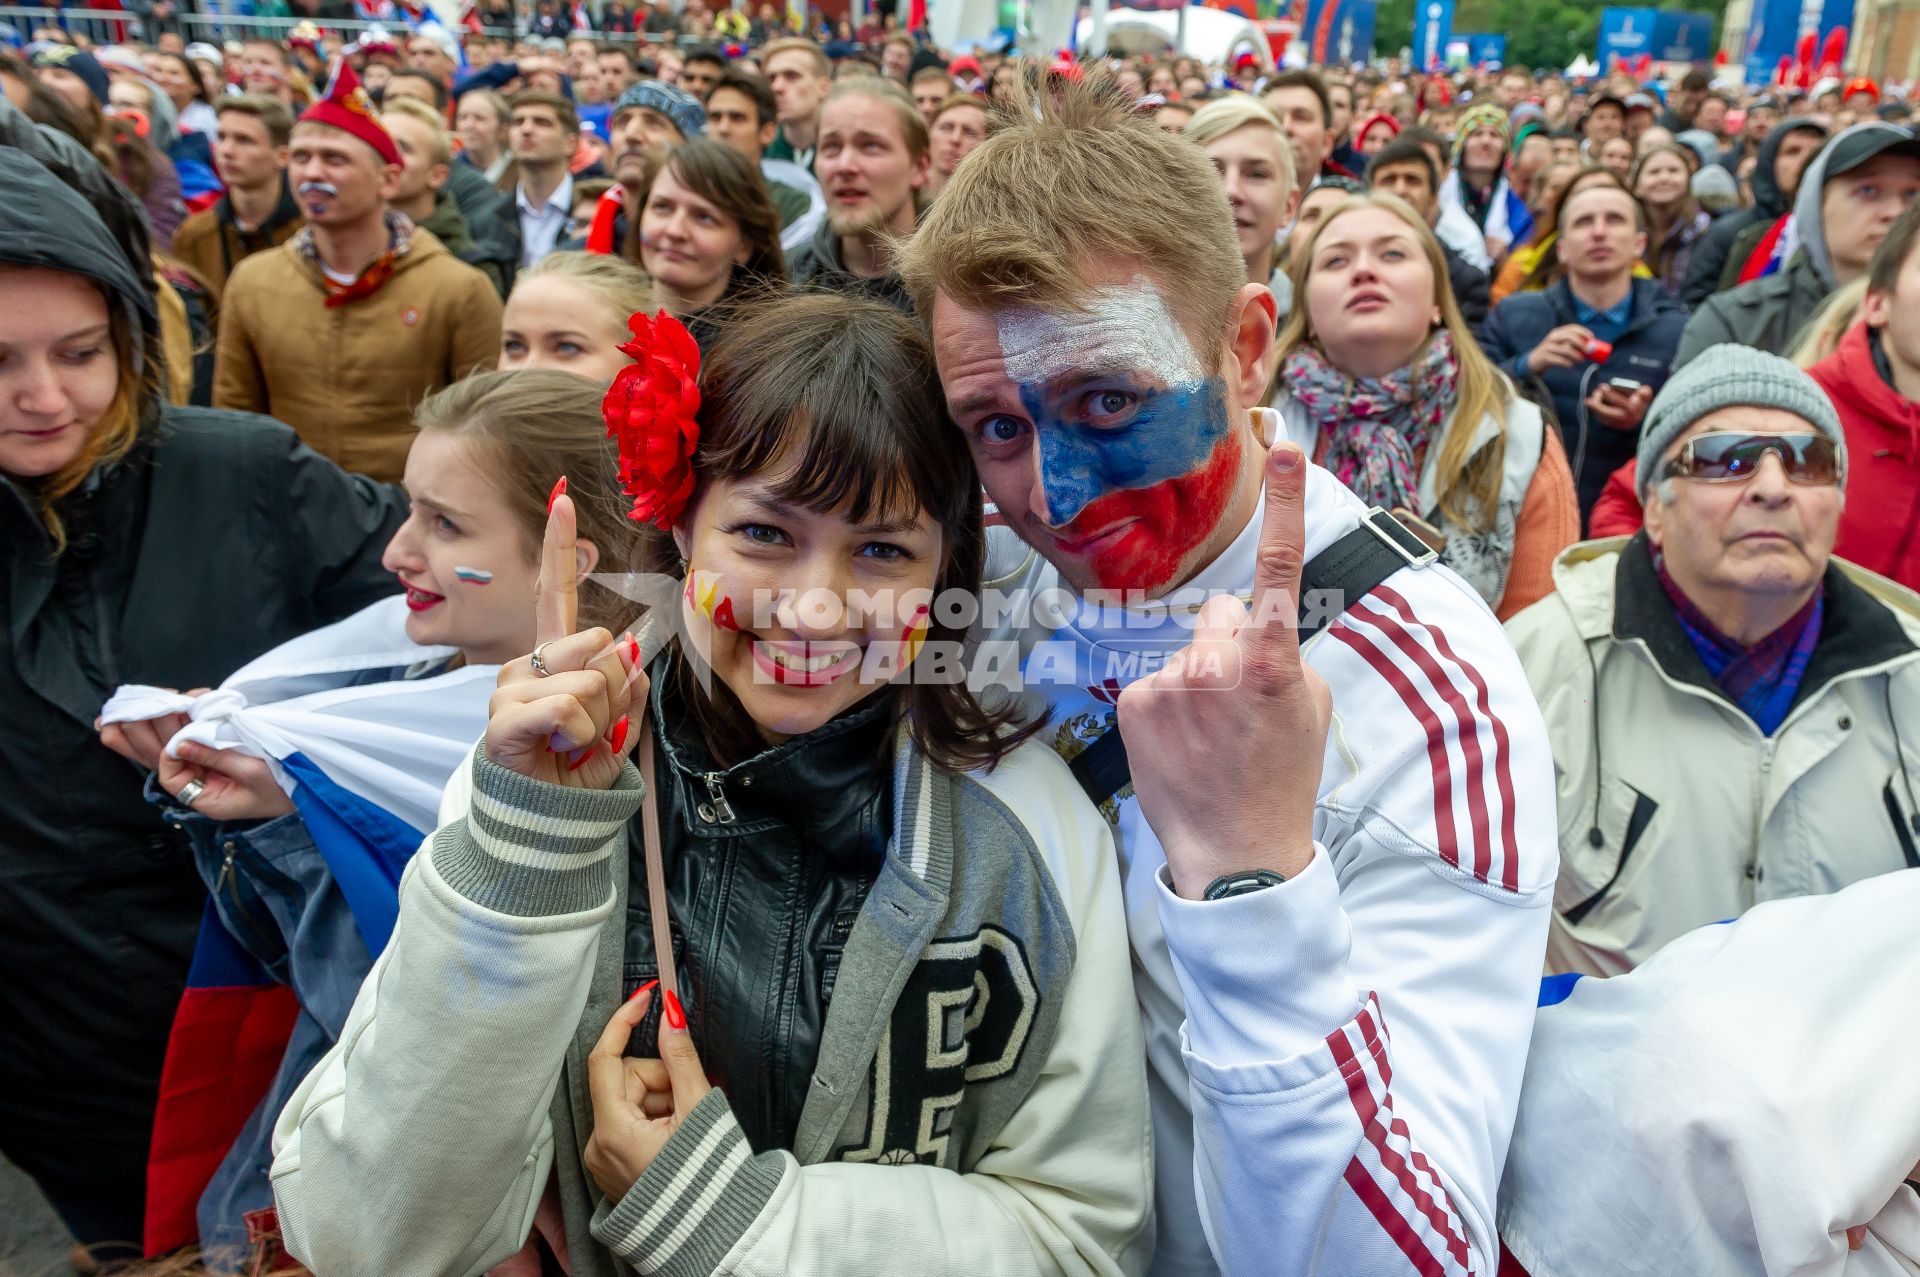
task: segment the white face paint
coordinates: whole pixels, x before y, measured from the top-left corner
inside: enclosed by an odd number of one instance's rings
[[[1021,306],[999,313],[996,324],[1008,379],[1020,385],[1040,385],[1070,374],[1104,370],[1137,372],[1169,387],[1204,381],[1208,373],[1156,285],[1138,274],[1128,284],[1099,286],[1088,296],[1083,309],[1055,311]]]

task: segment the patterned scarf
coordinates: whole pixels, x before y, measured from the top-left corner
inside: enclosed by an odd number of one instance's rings
[[[290,242],[297,254],[314,264],[318,270],[327,294],[324,304],[329,310],[372,295],[392,277],[399,259],[409,250],[413,224],[405,214],[388,208],[383,216],[389,236],[389,249],[365,266],[353,282],[341,284],[328,275],[315,243],[311,225],[303,227]]]
[[[1459,365],[1449,333],[1442,327],[1410,365],[1378,379],[1351,377],[1332,365],[1317,345],[1301,345],[1289,355],[1282,369],[1283,379],[1316,427],[1316,437],[1325,441],[1324,466],[1366,503],[1391,510],[1400,507],[1419,514],[1419,458],[1454,409],[1458,393]]]
[[[1748,648],[1725,636],[1689,599],[1665,569],[1662,557],[1656,552],[1653,562],[1659,579],[1690,642],[1727,697],[1752,718],[1766,736],[1772,736],[1786,718],[1820,635],[1823,612],[1823,587],[1817,586],[1812,598],[1786,622]]]

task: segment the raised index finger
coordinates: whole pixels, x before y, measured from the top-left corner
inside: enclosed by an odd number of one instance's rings
[[[1300,580],[1304,555],[1304,503],[1307,467],[1306,454],[1292,442],[1281,442],[1269,451],[1264,463],[1265,504],[1257,553],[1250,620],[1239,632],[1252,646],[1283,655],[1298,652],[1297,622]]]
[[[550,509],[543,539],[542,562],[536,590],[536,643],[546,643],[570,636],[575,632],[577,620],[576,567],[576,518],[572,499],[563,492],[555,497]]]

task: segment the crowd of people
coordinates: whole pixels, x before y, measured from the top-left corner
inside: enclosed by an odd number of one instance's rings
[[[1920,1090],[1905,1067],[1920,976],[1906,914],[1920,865],[1920,260],[1920,138],[1905,94],[1861,79],[1744,87],[1686,67],[1654,79],[1194,59],[941,51],[886,10],[857,28],[758,10],[480,6],[476,25],[189,44],[163,5],[110,46],[49,26],[0,59],[0,601],[0,769],[0,1153],[33,1177],[94,1272],[1382,1274],[1909,1273],[1920,1271]]]

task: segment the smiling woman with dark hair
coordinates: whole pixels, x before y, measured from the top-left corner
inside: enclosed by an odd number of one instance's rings
[[[691,338],[670,316],[635,319],[634,366],[617,377],[606,405],[634,515],[654,524],[638,567],[665,586],[640,635],[679,634],[676,648],[577,626],[570,587],[575,564],[573,498],[555,494],[535,649],[504,668],[484,741],[401,889],[399,926],[337,1045],[292,1099],[276,1128],[275,1194],[290,1249],[316,1271],[481,1271],[519,1251],[530,1272],[560,1256],[575,1277],[627,1271],[849,1274],[1134,1273],[1144,1268],[1151,1197],[1145,1071],[1110,831],[1057,756],[955,678],[964,643],[950,604],[979,590],[985,548],[979,482],[963,438],[947,418],[929,344],[917,325],[885,304],[829,294],[771,299],[738,318],[699,369]]]

